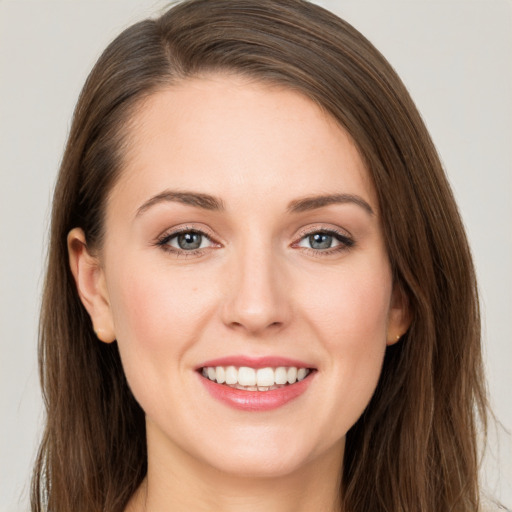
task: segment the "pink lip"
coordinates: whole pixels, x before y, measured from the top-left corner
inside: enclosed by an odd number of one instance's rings
[[[202,376],[198,372],[198,377],[211,395],[216,399],[224,403],[233,408],[246,411],[266,411],[278,408],[295,399],[302,395],[306,391],[313,379],[316,372],[312,372],[304,380],[270,391],[247,391],[233,388],[223,384],[216,383]]]
[[[220,358],[204,362],[195,369],[198,370],[204,367],[229,366],[233,366],[238,367],[243,366],[250,367],[255,369],[269,367],[286,367],[309,368],[313,368],[313,366],[304,362],[287,358],[272,356],[256,357],[242,356],[229,356]]]
[[[212,397],[233,408],[246,411],[266,411],[278,408],[295,399],[305,393],[317,372],[312,372],[304,379],[293,384],[269,391],[249,391],[237,389],[224,384],[218,384],[201,375],[200,370],[205,367],[227,366],[259,368],[284,366],[285,367],[312,368],[312,366],[297,360],[272,356],[255,358],[246,356],[230,356],[205,362],[196,368],[198,376]]]

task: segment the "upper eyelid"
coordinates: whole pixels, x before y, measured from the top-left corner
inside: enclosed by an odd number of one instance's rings
[[[157,238],[158,242],[164,239],[170,239],[183,233],[191,232],[195,232],[207,237],[207,238],[213,242],[218,243],[215,236],[212,231],[203,227],[198,227],[189,225],[185,225],[167,229],[162,232]]]
[[[353,239],[352,234],[345,229],[337,227],[321,225],[315,225],[312,227],[304,228],[298,231],[296,240],[299,240],[303,238],[312,234],[322,232],[341,236],[346,238]]]

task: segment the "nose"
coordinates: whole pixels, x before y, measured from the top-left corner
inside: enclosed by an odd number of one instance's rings
[[[260,245],[259,249],[247,247],[245,251],[234,256],[229,269],[228,289],[223,306],[223,322],[231,329],[240,330],[252,335],[263,335],[268,332],[274,332],[279,331],[287,325],[290,320],[292,308],[290,302],[289,288],[287,284],[286,273],[270,250],[262,251]]]

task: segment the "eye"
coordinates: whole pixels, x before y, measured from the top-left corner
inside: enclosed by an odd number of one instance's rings
[[[167,244],[175,248],[185,250],[194,250],[203,248],[209,246],[211,242],[206,236],[201,233],[194,231],[186,232],[174,236],[168,240]]]
[[[336,240],[333,235],[328,233],[322,232],[311,234],[301,240],[298,245],[302,247],[308,247],[313,249],[322,250],[328,249],[339,244],[339,241]]]
[[[164,235],[158,242],[158,245],[167,250],[173,252],[193,252],[208,248],[216,245],[207,234],[197,230],[188,229]]]
[[[311,232],[302,237],[296,245],[296,246],[320,252],[335,252],[339,250],[343,250],[353,246],[354,242],[351,238],[341,233],[330,230],[316,230],[318,231]]]

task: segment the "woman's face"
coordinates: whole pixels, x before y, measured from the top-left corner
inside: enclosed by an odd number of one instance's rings
[[[167,456],[245,475],[273,476],[291,473],[316,460],[328,457],[341,461],[346,431],[355,423],[367,405],[378,381],[385,350],[406,328],[406,314],[394,290],[375,193],[362,159],[348,134],[310,100],[293,91],[220,75],[182,82],[152,95],[143,103],[130,124],[128,149],[120,178],[110,194],[106,210],[106,234],[98,266],[70,234],[72,263],[84,302],[102,339],[116,338],[129,385],[146,414],[149,455],[164,460]]]

